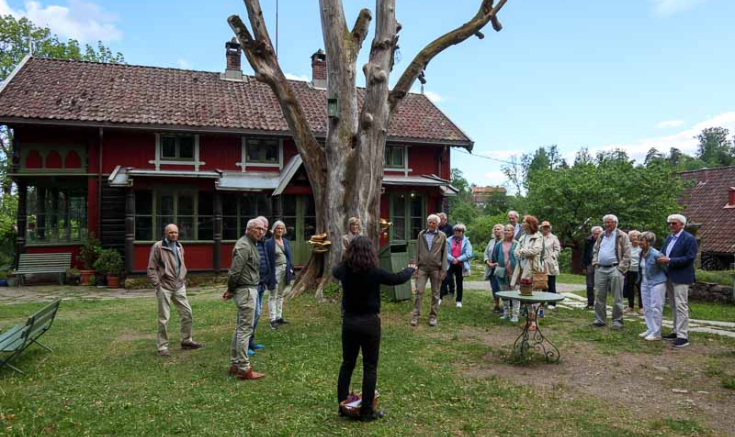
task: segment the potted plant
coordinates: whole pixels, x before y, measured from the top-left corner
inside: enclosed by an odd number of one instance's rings
[[[99,240],[95,238],[94,234],[90,234],[83,243],[80,249],[80,252],[77,258],[78,262],[83,265],[83,269],[80,269],[80,278],[83,285],[90,285],[90,277],[95,273],[93,269],[102,249]]]
[[[95,263],[94,267],[97,273],[106,275],[107,282],[107,286],[111,288],[119,288],[119,277],[123,270],[123,263],[121,255],[117,250],[111,249],[101,250],[99,257]]]
[[[66,270],[66,280],[67,284],[72,285],[79,285],[80,281],[80,271],[75,268],[71,268]]]

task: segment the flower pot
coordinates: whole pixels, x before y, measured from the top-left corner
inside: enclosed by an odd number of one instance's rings
[[[107,280],[107,284],[108,288],[119,288],[119,276],[115,275],[108,275],[106,276]]]
[[[81,284],[84,285],[90,285],[90,277],[94,275],[96,271],[92,270],[80,270],[80,276]]]

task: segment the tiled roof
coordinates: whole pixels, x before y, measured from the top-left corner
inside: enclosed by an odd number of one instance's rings
[[[681,202],[686,206],[683,212],[689,222],[702,224],[697,236],[701,238],[702,252],[729,253],[735,253],[735,208],[723,208],[728,204],[730,187],[735,187],[735,167],[725,167],[723,168],[708,169],[679,173],[681,177],[686,180],[694,181],[696,185],[686,190]]]
[[[109,123],[156,126],[245,130],[286,133],[288,128],[276,99],[269,87],[249,76],[247,81],[222,80],[218,73],[151,67],[34,58],[30,58],[0,93],[0,119],[30,119],[92,123]],[[472,147],[472,141],[432,103],[422,94],[410,94],[405,99],[392,121],[389,132],[391,140],[407,140],[448,143],[468,147]],[[305,81],[290,81],[307,114],[312,129],[318,134],[326,133],[326,94],[324,90],[313,88]]]

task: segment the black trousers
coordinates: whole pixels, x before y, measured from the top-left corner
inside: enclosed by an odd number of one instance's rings
[[[362,350],[363,358],[362,403],[361,414],[368,415],[373,413],[373,404],[377,379],[377,372],[381,331],[381,327],[379,314],[353,315],[347,313],[343,316],[342,333],[343,358],[338,379],[338,403],[348,398],[351,379],[360,350]]]
[[[640,285],[638,282],[638,272],[634,272],[628,271],[625,276],[624,285],[624,295],[628,300],[628,308],[634,308],[635,300],[635,296],[638,295],[638,307],[643,308]]]
[[[551,293],[557,293],[556,286],[556,276],[550,275],[548,275],[548,292]],[[553,306],[557,305],[553,302],[549,304],[549,306]]]
[[[448,271],[445,278],[442,282],[440,290],[440,298],[448,294],[455,294],[455,281],[453,276]]]
[[[462,302],[463,294],[463,263],[458,264],[450,264],[449,270],[447,271],[447,275],[441,287],[440,292],[440,298],[442,298],[449,293],[445,285],[449,279],[449,284],[456,284],[456,302]]]
[[[594,306],[595,297],[594,288],[594,268],[591,264],[586,267],[586,290],[587,296],[588,306]]]

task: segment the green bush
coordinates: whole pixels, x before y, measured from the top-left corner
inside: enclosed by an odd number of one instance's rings
[[[121,255],[117,250],[111,249],[101,250],[99,257],[96,261],[93,266],[96,271],[101,274],[118,275],[123,274],[123,263]]]
[[[507,216],[503,214],[493,216],[481,216],[469,223],[465,223],[467,228],[466,235],[470,240],[473,247],[475,258],[482,260],[484,250],[490,240],[493,236],[492,230],[495,224],[507,224]]]
[[[80,249],[80,252],[78,256],[78,261],[83,264],[85,270],[93,269],[102,251],[100,241],[91,233],[84,241]]]
[[[569,273],[569,274],[573,273],[572,268],[572,250],[570,247],[566,247],[561,251],[558,259],[559,263],[560,273]]]
[[[719,285],[733,286],[733,279],[735,274],[735,270],[707,271],[698,269],[695,274],[697,281],[702,282],[707,282],[721,284]]]

